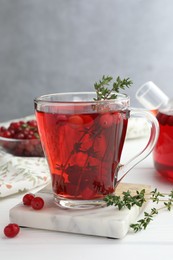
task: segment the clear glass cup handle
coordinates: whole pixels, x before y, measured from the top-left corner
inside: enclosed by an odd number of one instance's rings
[[[150,133],[149,137],[148,142],[144,148],[144,149],[131,159],[125,164],[124,165],[120,165],[118,172],[118,175],[121,175],[120,179],[116,181],[116,186],[117,186],[130,170],[139,163],[147,157],[152,151],[157,141],[159,133],[159,125],[157,120],[155,116],[151,113],[147,111],[143,110],[139,110],[131,109],[130,112],[130,117],[141,118],[146,118],[146,122],[147,121],[150,128]]]

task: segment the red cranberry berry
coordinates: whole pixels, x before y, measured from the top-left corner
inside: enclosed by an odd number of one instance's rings
[[[0,131],[1,133],[7,130],[6,129],[4,126],[3,126],[0,127]]]
[[[32,199],[31,203],[31,207],[35,210],[39,210],[43,208],[44,204],[44,200],[40,197],[36,197]]]
[[[69,119],[69,123],[71,127],[75,129],[81,127],[83,124],[83,120],[81,116],[77,115],[72,115],[74,116],[70,116]]]
[[[87,125],[90,126],[94,123],[92,122],[94,122],[92,117],[88,115],[84,115],[83,117],[84,125],[87,126]]]
[[[18,129],[20,126],[21,125],[20,122],[12,122],[9,127],[11,129]]]
[[[11,132],[8,130],[7,130],[3,132],[2,135],[4,138],[11,138]]]
[[[18,233],[19,233],[20,229],[18,225],[14,223],[11,223],[7,225],[4,229],[4,233],[6,237],[11,238],[15,237]]]
[[[24,139],[25,137],[25,136],[22,132],[18,132],[20,133],[15,134],[15,138],[18,139]]]
[[[35,196],[33,194],[29,193],[30,194],[25,194],[23,198],[23,204],[27,206],[30,206],[31,205],[31,201],[33,200]]]
[[[28,122],[27,120],[27,125],[29,125],[29,126],[34,128],[37,127],[37,123],[36,120],[29,120]]]
[[[108,128],[112,126],[113,122],[113,120],[114,120],[112,115],[108,113],[101,115],[100,120],[99,119],[100,125],[104,128]]]

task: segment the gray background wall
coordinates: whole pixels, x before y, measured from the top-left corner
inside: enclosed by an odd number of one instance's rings
[[[104,75],[130,77],[134,82],[133,86],[129,91],[132,106],[140,106],[134,95],[139,86],[148,80],[152,80],[166,92],[169,96],[173,96],[173,0],[167,0],[47,0],[0,0],[0,121],[4,121],[33,114],[33,97],[52,92],[58,92],[72,90],[92,90],[94,82],[98,80]]]

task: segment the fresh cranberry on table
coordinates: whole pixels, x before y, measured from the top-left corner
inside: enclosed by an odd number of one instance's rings
[[[27,194],[25,194],[23,198],[23,204],[27,206],[30,206],[31,205],[31,201],[33,200],[35,196],[33,194],[29,193]]]
[[[7,225],[4,229],[4,233],[6,237],[11,238],[15,237],[19,232],[20,231],[20,227],[17,225],[19,224],[11,223]]]
[[[40,197],[36,197],[32,199],[31,202],[31,207],[35,210],[41,210],[43,208],[44,204],[44,200]]]

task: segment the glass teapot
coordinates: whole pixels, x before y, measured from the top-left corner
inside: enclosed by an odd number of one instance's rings
[[[161,174],[166,179],[173,182],[173,99],[169,99],[169,97],[159,88],[151,81],[144,84],[140,87],[136,93],[136,97],[139,102],[146,108],[150,110],[155,114],[157,119],[159,123],[160,131],[158,140],[154,149],[153,154],[154,166],[157,172]]]

